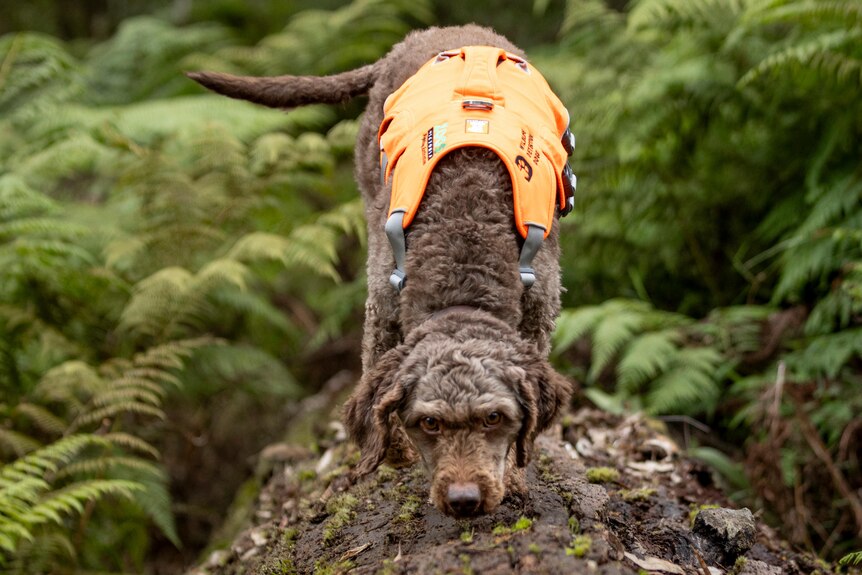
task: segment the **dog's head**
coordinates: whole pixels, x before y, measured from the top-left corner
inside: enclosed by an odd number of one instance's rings
[[[412,346],[410,341],[387,352],[365,376],[345,407],[345,424],[362,451],[362,457],[355,473],[361,475],[372,471],[385,460],[401,425],[421,457],[431,477],[431,497],[436,507],[446,514],[461,517],[490,512],[497,507],[505,494],[504,481],[507,460],[511,451],[519,468],[527,464],[535,436],[549,425],[570,394],[570,383],[555,371],[536,349],[513,334],[507,337],[496,331],[495,338],[460,337],[436,333],[426,335]]]

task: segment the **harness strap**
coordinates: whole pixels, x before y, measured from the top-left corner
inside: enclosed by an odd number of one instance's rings
[[[542,245],[545,230],[540,226],[533,224],[527,224],[528,229],[528,233],[521,250],[519,261],[519,270],[522,283],[525,289],[530,289],[536,280],[535,271],[532,266],[532,262]]]
[[[403,289],[406,279],[405,269],[406,251],[406,240],[403,227],[404,210],[397,210],[390,215],[385,225],[385,232],[390,242],[394,257],[396,262],[396,266],[389,278],[389,282],[398,293]]]
[[[385,232],[390,243],[396,264],[395,268],[390,275],[389,282],[396,291],[400,293],[406,282],[405,264],[406,258],[406,240],[402,224],[405,213],[403,209],[392,213],[385,225]],[[536,280],[535,271],[532,266],[532,262],[542,245],[544,237],[544,228],[534,224],[528,224],[528,233],[521,250],[519,261],[519,271],[521,280],[525,289],[530,289]]]

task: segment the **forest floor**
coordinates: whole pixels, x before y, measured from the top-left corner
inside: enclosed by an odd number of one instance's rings
[[[558,425],[539,438],[528,471],[529,495],[523,499],[508,497],[493,515],[458,521],[440,513],[428,500],[428,481],[420,465],[399,471],[385,466],[361,482],[348,486],[347,476],[359,453],[348,443],[331,407],[333,392],[326,397],[307,400],[306,418],[322,437],[313,450],[304,444],[280,443],[263,450],[259,470],[263,487],[245,512],[245,527],[226,549],[212,551],[189,575],[429,573],[498,574],[510,573],[689,574],[796,574],[831,573],[833,567],[811,555],[794,551],[748,510],[734,510],[705,465],[683,456],[675,442],[663,433],[661,424],[639,415],[618,417],[587,407],[566,415]]]

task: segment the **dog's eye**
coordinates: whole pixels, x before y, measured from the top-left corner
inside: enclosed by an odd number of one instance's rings
[[[498,412],[492,412],[485,417],[484,422],[485,426],[490,427],[495,427],[502,422],[502,415]]]
[[[432,434],[436,434],[440,432],[440,421],[433,417],[425,417],[420,420],[420,426],[425,433]]]

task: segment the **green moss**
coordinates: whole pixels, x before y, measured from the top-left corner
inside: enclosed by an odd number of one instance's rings
[[[697,516],[702,510],[720,508],[720,506],[715,504],[710,504],[700,505],[692,504],[689,514],[690,527],[693,527],[695,520]]]
[[[541,549],[539,545],[535,543],[530,543],[528,546],[528,551],[533,554],[536,555],[540,555],[541,553]]]
[[[422,500],[418,497],[410,494],[402,504],[400,511],[395,521],[404,522],[408,522],[414,519],[418,513],[422,503]]]
[[[299,530],[296,528],[290,528],[285,530],[282,537],[284,542],[289,544],[295,542],[299,535]]]
[[[460,540],[464,543],[469,544],[473,542],[474,531],[471,529],[468,531],[463,531],[460,535]]]
[[[620,474],[616,469],[608,467],[595,467],[586,469],[586,478],[591,483],[606,483],[618,481]]]
[[[728,575],[737,575],[744,570],[747,563],[747,559],[743,556],[739,556],[736,560],[732,568],[728,573]]]
[[[292,559],[287,558],[285,559],[280,559],[275,567],[276,571],[274,571],[280,575],[293,575],[297,573],[294,565]]]
[[[590,537],[586,535],[578,535],[572,539],[571,545],[565,549],[566,555],[572,555],[579,558],[584,557],[590,550],[592,541]]]
[[[315,575],[340,575],[348,573],[356,565],[351,561],[347,560],[329,564],[325,564],[322,560],[318,560],[314,566],[314,571]]]
[[[396,572],[396,568],[394,560],[390,559],[384,559],[382,563],[382,568],[376,572],[376,575],[392,575]]]
[[[313,469],[303,469],[299,471],[298,476],[299,481],[302,483],[313,481],[316,479],[317,475],[316,471]]]
[[[507,526],[501,523],[495,526],[491,532],[495,535],[507,535],[523,531],[530,529],[533,523],[532,519],[522,516],[510,527]]]
[[[345,475],[350,472],[350,466],[346,464],[343,464],[324,475],[323,480],[324,482],[328,483],[337,478]]]
[[[542,480],[549,483],[555,483],[559,478],[553,473],[551,464],[552,458],[546,454],[542,453],[538,458],[537,467]]]
[[[397,477],[397,473],[395,469],[387,465],[383,464],[378,468],[377,473],[377,479],[379,483],[383,483],[395,480]]]
[[[638,501],[646,501],[657,492],[654,488],[647,488],[642,488],[631,490],[623,489],[619,492],[623,500],[631,502]]]
[[[580,532],[580,528],[579,521],[575,516],[570,516],[568,519],[568,528],[572,535],[576,535]]]
[[[470,556],[466,554],[460,554],[459,557],[462,563],[462,571],[463,575],[473,575],[474,573],[472,569],[471,563]]]
[[[323,543],[326,545],[333,541],[336,536],[338,531],[354,519],[355,515],[354,509],[358,503],[358,499],[352,495],[345,493],[332,498],[326,503],[326,510],[331,516],[324,525],[323,532]]]

